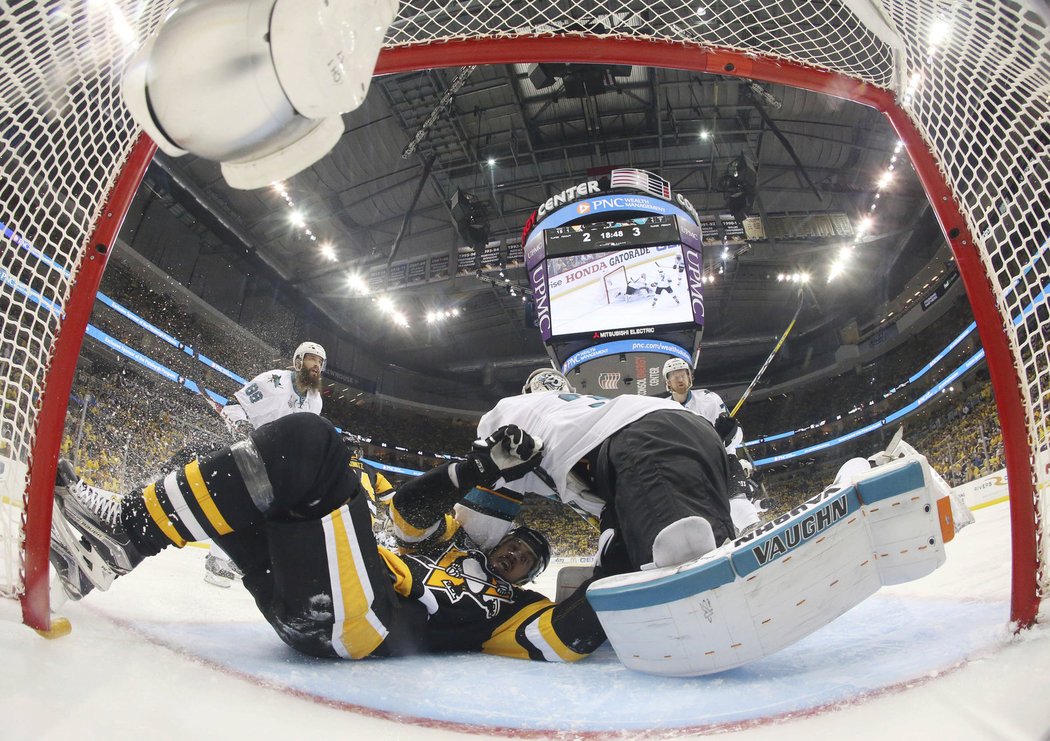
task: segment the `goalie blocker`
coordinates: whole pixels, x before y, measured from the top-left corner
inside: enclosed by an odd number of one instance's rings
[[[586,593],[622,664],[632,669],[665,676],[696,676],[723,671],[767,656],[805,637],[874,594],[880,587],[910,581],[931,573],[945,561],[944,544],[955,536],[949,489],[921,455],[909,455],[880,467],[866,470],[841,480],[791,512],[685,565],[607,577],[592,584]]]

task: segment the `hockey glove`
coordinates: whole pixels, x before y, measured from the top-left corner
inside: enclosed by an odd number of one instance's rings
[[[460,488],[467,489],[477,486],[491,487],[501,479],[508,482],[521,478],[538,466],[542,458],[542,439],[530,435],[513,424],[499,428],[484,440],[475,441],[465,461],[457,465],[456,471]]]
[[[740,461],[736,455],[728,454],[728,460],[730,477],[729,484],[729,497],[746,495],[749,490],[748,485],[748,481],[743,467]]]
[[[715,429],[726,446],[730,443],[739,428],[739,423],[727,413],[723,411],[714,422]]]

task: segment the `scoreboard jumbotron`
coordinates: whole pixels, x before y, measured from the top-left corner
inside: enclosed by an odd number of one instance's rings
[[[644,217],[621,221],[595,222],[584,224],[554,227],[543,231],[546,257],[553,257],[633,247],[677,243],[682,240],[676,216],[669,214]]]

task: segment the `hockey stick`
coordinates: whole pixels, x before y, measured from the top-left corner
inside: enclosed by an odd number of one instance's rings
[[[187,390],[201,398],[212,412],[221,417],[223,406],[209,396],[207,389],[201,384],[192,379],[183,377],[182,384]]]
[[[787,327],[751,382],[730,413],[730,417],[735,417],[737,413],[747,399],[782,346],[795,325],[803,304],[804,298],[803,290],[800,286],[799,293],[799,300],[798,305],[790,322]]]

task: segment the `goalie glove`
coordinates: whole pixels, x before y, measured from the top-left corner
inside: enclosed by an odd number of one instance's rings
[[[714,423],[715,430],[719,435],[722,440],[724,445],[728,445],[731,441],[739,428],[739,423],[726,412],[722,412],[717,418]]]
[[[475,441],[465,460],[455,466],[460,489],[469,489],[476,486],[492,487],[500,479],[509,482],[521,478],[536,468],[541,462],[543,445],[542,440],[529,434],[515,425],[508,425],[499,428],[485,439]]]

